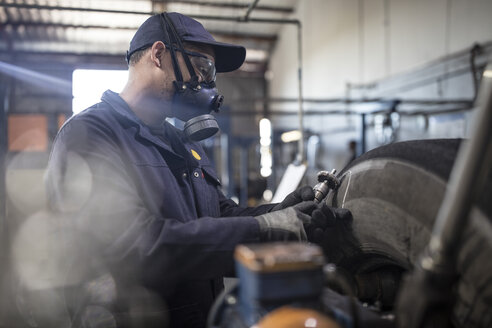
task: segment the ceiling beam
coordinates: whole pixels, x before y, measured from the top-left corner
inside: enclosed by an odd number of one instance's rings
[[[29,9],[42,10],[50,10],[71,11],[94,12],[107,13],[126,14],[147,15],[149,16],[155,14],[151,12],[137,11],[130,11],[107,9],[92,8],[82,7],[64,7],[60,6],[38,5],[27,4],[15,3],[2,3],[1,6],[5,8]]]
[[[26,21],[11,21],[4,23],[4,26],[11,26],[15,28],[22,26],[27,27],[56,28],[60,28],[64,29],[69,28],[97,29],[104,29],[125,30],[134,30],[136,31],[138,27],[122,26],[97,25],[89,24],[85,25],[79,24],[71,24],[48,22],[42,22]]]
[[[37,27],[46,28],[50,27],[66,29],[67,28],[99,29],[129,30],[134,30],[136,31],[138,27],[132,26],[120,26],[98,25],[88,24],[84,25],[80,24],[71,24],[48,22],[14,21],[4,23],[4,26],[11,26],[15,28],[22,26],[29,28],[30,27]],[[211,34],[219,36],[227,37],[231,37],[245,39],[255,39],[261,41],[270,41],[268,42],[276,41],[277,36],[273,34],[261,34],[241,33],[224,31],[214,30],[208,30]]]
[[[27,56],[33,56],[34,61],[42,59],[39,56],[46,56],[46,58],[53,59],[55,56],[58,57],[68,56],[67,57],[75,56],[78,58],[87,58],[94,59],[98,58],[115,59],[126,66],[125,57],[124,53],[122,53],[87,52],[83,53],[82,52],[52,51],[19,50],[11,50],[0,49],[0,60],[10,61],[12,58],[16,58],[20,55]],[[245,63],[258,64],[263,64],[263,62],[254,61],[250,61],[246,60]],[[92,63],[95,60],[91,60]]]
[[[27,9],[46,10],[74,11],[91,12],[111,13],[122,14],[130,14],[151,15],[155,14],[154,12],[140,11],[129,11],[97,8],[79,7],[71,7],[55,6],[31,4],[11,3],[2,3],[2,7],[7,8]],[[201,6],[213,6],[227,8],[248,9],[250,5],[246,4],[219,3],[196,1],[164,1],[164,3],[176,3],[191,4]],[[272,11],[287,13],[292,13],[294,8],[286,7],[257,6],[256,5],[255,10]]]
[[[22,26],[29,30],[36,29],[40,30],[50,28],[54,28],[67,29],[71,28],[78,29],[96,29],[123,30],[136,31],[138,27],[120,26],[96,25],[64,24],[65,23],[39,22],[18,21],[16,22],[9,22],[4,24],[4,26],[11,26],[15,30]],[[215,30],[209,30],[209,32],[217,38],[220,38],[234,40],[239,40],[239,42],[244,42],[241,40],[246,40],[259,43],[265,42],[268,43],[273,43],[277,40],[277,36],[273,34],[258,34],[234,32]],[[10,35],[10,33],[4,29],[3,31],[6,38],[12,38],[15,42],[15,37]]]

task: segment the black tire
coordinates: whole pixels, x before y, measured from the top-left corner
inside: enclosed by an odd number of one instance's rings
[[[328,256],[327,260],[333,262],[355,276],[377,271],[405,271],[410,270],[429,241],[431,230],[445,192],[446,186],[460,143],[458,139],[440,139],[403,142],[381,147],[365,154],[348,165],[339,175],[341,182],[339,189],[328,196],[326,201],[328,205],[350,209],[353,215],[353,233],[358,244],[357,249],[348,245],[342,256]],[[456,326],[469,327],[492,327],[492,321],[492,230],[492,194],[491,190],[492,180],[489,175],[486,190],[473,210],[460,247],[458,262],[459,283],[457,289],[458,297],[453,314],[453,321]],[[324,244],[325,253],[329,254],[329,249]],[[397,291],[399,281],[394,287]]]

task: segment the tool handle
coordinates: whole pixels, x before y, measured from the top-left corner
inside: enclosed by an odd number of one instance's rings
[[[313,187],[313,190],[315,195],[314,202],[316,203],[320,203],[327,195],[330,189],[328,184],[327,181],[322,181],[324,182],[320,182]]]

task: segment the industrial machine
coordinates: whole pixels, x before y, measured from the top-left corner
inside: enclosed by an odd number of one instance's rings
[[[212,312],[209,327],[219,328],[262,327],[262,319],[271,322],[271,316],[279,310],[283,319],[300,311],[313,311],[303,317],[305,321],[317,314],[326,316],[329,323],[312,327],[357,327],[358,323],[366,327],[402,326],[407,328],[407,323],[395,322],[399,316],[415,314],[415,306],[431,295],[438,304],[433,304],[429,314],[445,313],[442,318],[435,319],[440,325],[489,327],[491,318],[487,314],[490,308],[492,265],[488,259],[492,253],[492,209],[490,204],[492,180],[489,172],[487,179],[487,191],[481,193],[472,211],[460,245],[455,270],[448,269],[436,280],[448,282],[445,278],[455,278],[443,291],[435,292],[427,285],[417,288],[414,282],[410,288],[411,304],[402,301],[397,309],[397,297],[408,297],[400,293],[404,284],[403,277],[419,267],[422,254],[431,239],[433,224],[447,190],[447,182],[462,140],[452,139],[441,140],[413,141],[389,145],[367,153],[341,172],[336,180],[329,182],[334,187],[338,181],[337,190],[330,193],[325,201],[331,205],[350,209],[354,215],[353,232],[358,244],[357,248],[343,239],[345,235],[334,232],[318,246],[303,244],[240,246],[236,253],[239,284],[222,296]],[[280,325],[280,320],[275,327],[310,327],[301,325]],[[426,326],[421,322],[414,327]],[[327,176],[325,171],[320,177]]]
[[[349,235],[344,231],[330,231],[319,245],[263,245],[237,248],[236,257],[239,284],[220,298],[210,316],[209,328],[268,327],[477,327],[492,327],[492,261],[492,158],[492,69],[489,65],[483,76],[475,122],[469,140],[447,139],[410,141],[392,144],[369,151],[351,163],[338,174],[334,171],[321,171],[315,189],[316,201],[324,201],[331,206],[350,209],[354,218]]]

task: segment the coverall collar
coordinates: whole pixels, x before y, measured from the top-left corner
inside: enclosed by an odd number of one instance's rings
[[[108,103],[117,113],[138,126],[137,132],[139,136],[162,148],[176,156],[182,159],[193,162],[197,162],[197,160],[191,156],[190,149],[197,150],[202,148],[195,143],[189,140],[184,135],[184,134],[169,123],[165,121],[161,128],[166,131],[165,135],[170,139],[174,139],[167,142],[154,133],[151,132],[151,128],[139,119],[124,100],[116,93],[110,90],[104,92],[101,98],[102,101]],[[181,144],[182,149],[174,149],[173,145]],[[208,164],[208,160],[204,159],[201,164]],[[187,156],[183,157],[180,151],[183,151]]]
[[[169,144],[165,142],[157,136],[151,133],[149,127],[137,117],[135,113],[131,109],[125,101],[119,95],[119,94],[110,90],[106,90],[103,94],[101,98],[102,101],[108,103],[111,107],[115,111],[126,119],[130,121],[138,127],[137,132],[139,136],[168,151],[181,158],[183,157],[176,153]]]

